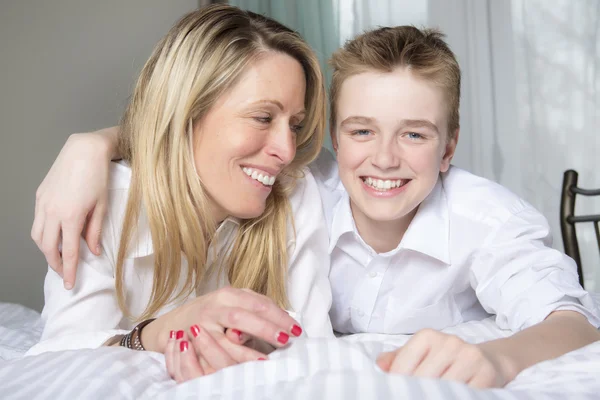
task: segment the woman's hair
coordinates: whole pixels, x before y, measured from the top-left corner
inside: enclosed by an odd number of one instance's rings
[[[332,82],[330,88],[330,128],[335,130],[337,115],[337,107],[340,90],[344,81],[350,77],[370,70],[390,72],[399,67],[406,68],[416,76],[441,88],[444,92],[448,110],[448,138],[452,137],[459,124],[460,83],[461,77],[460,69],[454,54],[443,39],[444,35],[438,31],[430,29],[421,30],[412,26],[399,26],[395,27],[385,27],[367,32],[346,43],[343,48],[339,49],[334,53],[329,62],[333,69]]]
[[[185,15],[158,44],[141,72],[131,100],[122,121],[119,148],[123,158],[131,165],[132,177],[116,266],[116,284],[119,305],[127,316],[132,317],[126,305],[123,277],[123,264],[142,210],[146,212],[150,227],[154,254],[154,283],[149,304],[139,319],[148,318],[169,302],[182,300],[202,285],[210,273],[217,269],[226,273],[232,287],[247,288],[270,297],[282,307],[288,305],[285,283],[288,262],[287,245],[287,223],[293,224],[288,197],[302,169],[318,156],[323,140],[326,108],[323,80],[318,61],[312,50],[297,33],[272,19],[227,5],[212,5]],[[280,175],[267,199],[265,212],[257,218],[242,221],[234,243],[223,247],[227,253],[215,255],[216,264],[211,267],[206,264],[210,242],[215,240],[216,224],[208,206],[208,195],[194,168],[191,122],[201,121],[219,97],[234,85],[249,65],[262,55],[272,51],[287,54],[302,64],[306,80],[305,123],[297,137],[295,158]],[[182,266],[182,252],[188,263],[187,271]],[[181,274],[186,274],[184,286],[179,288]]]

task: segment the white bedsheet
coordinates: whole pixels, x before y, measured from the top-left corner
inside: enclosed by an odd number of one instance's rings
[[[162,355],[148,352],[136,352],[120,348],[103,348],[92,350],[67,351],[22,358],[22,354],[40,337],[41,325],[38,314],[21,306],[0,303],[0,399],[96,399],[119,398],[129,399],[180,398],[225,399],[342,399],[346,400],[383,399],[600,399],[600,341],[554,360],[543,362],[524,371],[504,389],[484,390],[478,391],[457,383],[384,374],[376,368],[373,361],[380,352],[396,347],[406,342],[407,336],[360,334],[334,340],[298,340],[286,348],[271,354],[269,360],[238,365],[178,386],[167,376]],[[445,330],[474,343],[508,335],[489,320],[469,323]]]

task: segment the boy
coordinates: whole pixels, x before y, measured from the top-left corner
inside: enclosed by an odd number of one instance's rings
[[[331,274],[333,305],[330,314],[334,328],[340,332],[416,333],[403,348],[381,355],[377,363],[384,371],[461,381],[476,387],[504,386],[522,370],[538,362],[552,358],[600,339],[596,328],[600,323],[599,312],[591,296],[579,286],[573,260],[549,247],[550,235],[546,221],[534,208],[500,186],[450,165],[459,137],[460,70],[455,58],[439,33],[405,26],[370,31],[349,42],[331,58],[334,71],[330,95],[331,105],[330,128],[338,165],[327,151],[311,167],[320,187],[330,234]],[[493,313],[499,326],[517,332],[512,337],[475,345],[436,331],[463,322],[482,319]]]
[[[338,166],[325,151],[312,169],[321,185],[321,193],[330,232],[332,307],[330,315],[335,330],[342,332],[417,333],[402,349],[381,356],[378,363],[384,370],[428,377],[441,377],[466,382],[474,386],[502,386],[528,366],[598,340],[599,311],[591,296],[579,286],[574,261],[551,247],[548,223],[533,207],[500,186],[450,165],[459,137],[460,70],[455,57],[438,32],[406,26],[373,30],[353,39],[333,55],[331,62],[334,71],[330,94],[330,129]],[[499,326],[521,334],[479,345],[466,344],[458,338],[435,331],[467,321],[482,319],[493,313]]]

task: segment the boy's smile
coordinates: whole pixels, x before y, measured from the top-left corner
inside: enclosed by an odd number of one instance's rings
[[[399,227],[397,242],[399,242],[420,204],[430,193],[437,182],[439,173],[447,171],[456,145],[458,131],[452,140],[448,140],[447,128],[448,114],[444,91],[416,76],[405,68],[398,68],[390,72],[370,70],[350,77],[344,81],[339,94],[337,112],[338,117],[332,139],[337,151],[340,177],[350,197],[353,215],[362,237],[365,231],[373,231],[365,225],[391,223]],[[369,244],[369,237],[362,238]]]

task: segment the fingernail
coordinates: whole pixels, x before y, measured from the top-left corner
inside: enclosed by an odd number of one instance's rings
[[[261,357],[257,359],[260,361],[264,361],[267,359],[265,358]]]
[[[176,338],[177,340],[182,339],[184,335],[184,331],[180,330],[178,330],[176,334]]]
[[[239,340],[242,340],[242,332],[236,329],[231,329],[232,332],[237,335]]]
[[[180,342],[180,351],[183,352],[184,352],[188,350],[188,343],[187,341],[184,341]]]
[[[171,330],[170,333],[169,338],[171,339],[175,339],[176,336],[175,331]]]
[[[302,329],[301,327],[297,325],[293,325],[291,332],[294,336],[299,337],[302,333]]]
[[[64,282],[64,288],[67,290],[71,290],[73,287],[72,283],[70,282]]]
[[[196,325],[194,325],[190,327],[190,329],[194,337],[198,337],[198,336],[200,332],[200,328]]]
[[[97,255],[100,255],[101,251],[101,246],[99,243],[96,248],[96,251]]]
[[[289,335],[284,332],[280,332],[277,338],[277,341],[282,344],[286,344],[287,343],[289,339]]]

